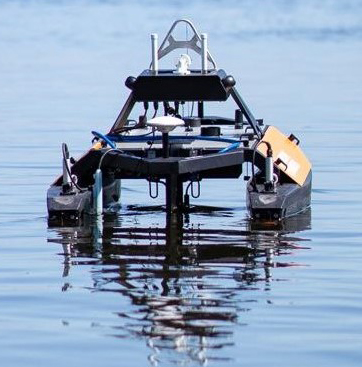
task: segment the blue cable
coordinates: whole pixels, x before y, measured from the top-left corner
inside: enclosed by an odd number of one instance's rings
[[[229,152],[235,150],[239,147],[240,143],[238,142],[232,144],[231,145],[220,150],[218,153],[224,153]]]
[[[144,135],[142,136],[124,136],[113,134],[106,135],[110,140],[118,142],[140,142],[155,141],[163,139],[161,136],[156,136],[153,138],[148,137]],[[236,143],[240,143],[239,139],[222,138],[218,137],[204,136],[197,135],[195,136],[170,136],[170,141],[175,140],[196,140],[213,141],[217,142]]]
[[[102,134],[96,131],[92,131],[91,133],[96,137],[101,139],[105,141],[112,149],[116,149],[116,145],[113,142],[109,137]]]
[[[162,140],[162,136],[154,136],[151,140],[147,134],[136,136],[124,136],[116,134],[109,134],[105,136],[102,134],[92,130],[92,134],[99,138],[100,138],[107,142],[108,145],[115,149],[116,147],[113,141],[122,142],[141,142]],[[201,136],[170,136],[171,140],[200,140],[209,141],[224,142],[231,143],[231,145],[220,150],[218,153],[224,153],[232,151],[237,149],[240,145],[240,141],[235,139],[224,138],[216,137]]]

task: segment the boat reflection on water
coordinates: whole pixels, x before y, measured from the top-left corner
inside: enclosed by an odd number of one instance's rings
[[[299,265],[282,261],[280,255],[287,255],[299,248],[306,248],[304,239],[300,237],[300,232],[310,228],[312,214],[308,211],[298,216],[269,227],[258,228],[257,224],[246,221],[240,225],[241,229],[209,229],[191,221],[186,225],[179,221],[170,220],[166,228],[154,225],[147,227],[136,224],[132,226],[125,225],[123,216],[106,216],[103,222],[95,222],[83,227],[54,228],[57,238],[50,238],[49,242],[62,243],[65,260],[63,276],[67,279],[72,266],[92,266],[93,291],[101,291],[116,292],[130,299],[132,304],[128,309],[113,310],[120,317],[108,333],[121,338],[130,336],[144,338],[150,348],[149,361],[154,365],[166,360],[170,363],[188,363],[192,361],[201,364],[212,360],[225,361],[229,358],[224,350],[235,343],[233,337],[234,329],[245,324],[242,316],[250,310],[257,301],[256,293],[271,289],[273,268]],[[64,283],[63,290],[67,290],[70,284]]]

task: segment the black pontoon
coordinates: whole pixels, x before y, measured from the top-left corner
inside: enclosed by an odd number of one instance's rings
[[[168,214],[187,212],[190,208],[190,194],[197,198],[201,180],[215,178],[236,179],[243,175],[243,163],[252,164],[252,176],[247,176],[246,199],[250,217],[255,220],[277,220],[294,215],[310,206],[311,180],[311,165],[299,147],[299,140],[293,135],[285,136],[272,126],[264,126],[262,120],[256,120],[237,91],[234,78],[221,69],[217,69],[216,63],[208,51],[206,34],[199,35],[190,21],[182,19],[175,22],[158,49],[157,34],[152,34],[152,64],[137,77],[128,77],[125,84],[131,91],[129,97],[112,127],[106,135],[93,131],[94,143],[91,149],[76,161],[70,157],[67,146],[63,143],[63,174],[49,188],[47,198],[49,222],[62,223],[79,219],[86,214],[100,214],[106,209],[119,202],[122,179],[144,179],[148,181],[151,198],[158,195],[158,185],[165,184],[166,198],[166,210]],[[236,106],[234,118],[206,115],[208,104],[214,102],[224,102],[232,98]],[[175,49],[184,49],[188,52],[180,56],[175,69],[159,69],[159,61]],[[185,40],[177,40],[174,34],[179,23],[186,24],[192,37]],[[191,59],[188,53],[191,50],[200,56],[202,66],[198,69],[190,69]]]

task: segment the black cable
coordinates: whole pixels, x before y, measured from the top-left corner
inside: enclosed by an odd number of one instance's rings
[[[255,169],[254,164],[255,166],[255,159],[256,149],[259,143],[254,147],[253,151],[252,162],[252,185],[255,191],[258,192],[257,186],[256,184]]]
[[[145,111],[143,117],[144,119],[147,115],[147,113],[149,108],[149,104],[146,100],[144,103],[144,107]]]
[[[64,163],[65,166],[68,174],[73,184],[80,192],[84,192],[88,190],[83,189],[77,184],[72,176],[71,172],[68,166],[66,158],[67,154],[66,151],[66,147],[67,147],[65,143],[63,143],[62,146],[63,159]]]
[[[153,137],[151,143],[150,143],[148,148],[147,151],[147,152],[150,151],[150,150],[152,147],[154,143],[155,139],[155,130],[156,129],[152,128],[152,131],[149,133],[145,135],[153,134]]]

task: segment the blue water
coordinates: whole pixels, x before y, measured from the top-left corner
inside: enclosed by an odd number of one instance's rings
[[[362,362],[362,235],[361,231],[362,97],[362,0],[189,1],[25,1],[0,1],[0,124],[2,132],[0,162],[0,359],[3,366],[158,366],[307,366],[360,366]],[[245,188],[242,180],[202,182],[201,198],[191,201],[199,206],[180,230],[176,229],[166,238],[164,214],[158,209],[164,199],[150,201],[146,183],[135,181],[123,182],[122,206],[118,214],[104,218],[102,237],[95,223],[83,228],[48,229],[45,196],[48,187],[61,170],[61,142],[66,141],[75,157],[90,147],[91,129],[106,132],[113,122],[127,95],[124,80],[148,67],[150,59],[149,33],[156,32],[162,37],[175,18],[191,18],[199,30],[208,33],[210,49],[218,65],[234,75],[239,90],[256,116],[288,133],[294,132],[313,164],[313,194],[311,211],[274,229],[256,229],[247,220],[244,197]]]

